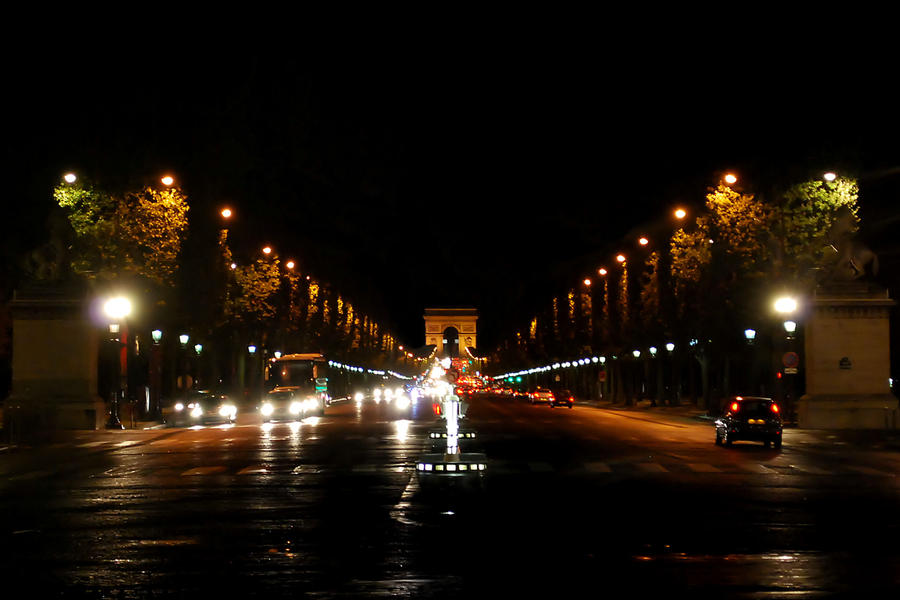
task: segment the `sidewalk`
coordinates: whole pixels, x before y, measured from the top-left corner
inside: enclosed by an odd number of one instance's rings
[[[135,422],[135,427],[122,429],[72,430],[57,430],[46,432],[38,436],[24,437],[10,440],[7,431],[0,429],[0,456],[23,450],[45,448],[51,446],[71,445],[75,446],[90,442],[115,441],[119,442],[132,441],[138,444],[147,442],[169,434],[178,430],[167,428],[166,424],[156,421]]]

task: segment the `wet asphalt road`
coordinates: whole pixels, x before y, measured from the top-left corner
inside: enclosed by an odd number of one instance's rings
[[[426,432],[438,425],[426,400],[407,409],[370,401],[332,406],[325,417],[263,426],[245,416],[237,426],[168,430],[143,436],[102,432],[66,444],[0,453],[0,574],[5,582],[23,582],[33,595],[65,597],[406,597],[410,598],[503,597],[657,597],[687,590],[693,598],[872,597],[900,590],[900,454],[886,447],[840,444],[822,433],[787,430],[783,452],[748,443],[716,448],[710,424],[676,416],[601,410],[584,406],[559,410],[499,398],[473,399],[466,424],[479,435],[462,449],[486,453],[489,465],[481,487],[423,488],[415,474],[416,459],[431,448]]]

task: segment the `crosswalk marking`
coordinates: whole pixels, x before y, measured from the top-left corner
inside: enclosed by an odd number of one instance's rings
[[[658,463],[638,463],[635,466],[641,471],[646,472],[665,473],[670,471]]]
[[[817,475],[833,475],[832,471],[827,470],[812,466],[789,465],[793,469],[802,472]]]
[[[591,462],[584,464],[585,469],[591,472],[602,473],[611,473],[612,471],[611,467],[607,464],[603,462]]]
[[[237,475],[260,474],[264,474],[269,472],[268,468],[264,466],[259,465],[255,465],[246,467],[237,472]]]
[[[762,464],[751,463],[753,464],[744,464],[738,465],[743,469],[750,472],[754,473],[765,474],[770,474],[777,473],[777,470],[772,469]]]
[[[187,476],[204,475],[220,473],[224,472],[227,468],[224,466],[208,466],[206,467],[198,467],[185,471],[180,474],[183,476]]]
[[[688,463],[688,466],[692,471],[702,473],[714,473],[721,472],[721,470],[713,465],[702,463]]]

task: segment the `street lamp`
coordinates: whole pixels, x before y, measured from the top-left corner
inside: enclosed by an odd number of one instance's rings
[[[684,209],[680,208],[679,208],[674,211],[674,215],[677,219],[681,220],[685,218],[687,214],[687,213]]]
[[[744,331],[744,335],[748,343],[752,344],[755,339],[756,335],[756,330],[749,328]]]
[[[645,246],[649,244],[649,239],[645,237],[640,237],[638,241],[641,246]]]
[[[669,343],[666,343],[666,350],[671,353],[672,352],[673,352],[675,348],[675,344],[671,342],[667,342]]]
[[[71,184],[76,182],[77,178],[76,174],[69,172],[71,173],[66,173],[63,178],[65,182]]]
[[[827,172],[823,174],[823,179],[828,182],[834,182],[837,177],[837,175],[833,172]]]
[[[232,216],[233,213],[231,209],[227,207],[226,207],[222,209],[220,213],[223,218],[228,219]]]
[[[731,185],[735,184],[736,183],[738,179],[736,175],[732,173],[727,173],[723,178],[726,184]]]
[[[785,330],[787,334],[788,339],[792,338],[796,330],[797,325],[795,321],[790,320],[786,320],[783,324]]]
[[[186,346],[189,340],[189,335],[187,334],[180,334],[179,337],[180,344],[183,346]]]
[[[249,354],[255,354],[257,348],[256,346],[251,344],[252,345],[248,345],[247,349]]]
[[[156,329],[150,332],[153,343],[151,349],[150,376],[150,403],[151,417],[158,420],[161,416],[160,405],[162,368],[161,370],[161,351],[160,344],[163,334],[162,330]]]
[[[106,429],[125,429],[119,418],[119,398],[127,391],[127,326],[126,317],[131,314],[132,306],[130,300],[124,297],[116,297],[108,299],[104,304],[103,312],[110,319],[109,326],[109,332],[113,335],[113,340],[119,348],[119,386],[114,395],[109,418],[106,424]]]
[[[789,314],[795,312],[797,309],[797,302],[794,298],[786,296],[777,298],[774,304],[775,311],[781,314]]]
[[[170,175],[166,175],[161,178],[161,183],[166,186],[168,187],[173,185],[174,183],[174,178]]]

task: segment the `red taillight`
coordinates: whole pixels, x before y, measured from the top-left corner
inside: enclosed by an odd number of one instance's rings
[[[569,400],[571,402],[573,402],[574,401],[574,397],[570,397]]]
[[[740,407],[739,403],[735,402],[736,403],[732,403],[731,408],[732,412],[738,412]]]
[[[779,413],[780,409],[779,409],[778,405],[773,403],[771,406],[771,410],[776,413]]]
[[[440,417],[442,410],[442,408],[440,403],[433,403],[432,407],[435,415]]]

